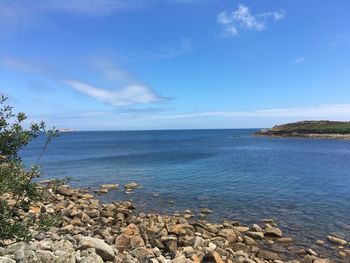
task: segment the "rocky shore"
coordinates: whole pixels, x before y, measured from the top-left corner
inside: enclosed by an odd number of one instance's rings
[[[92,194],[88,190],[76,189],[64,185],[55,190],[49,189],[51,194],[47,200],[18,215],[24,220],[28,217],[39,218],[40,214],[58,215],[61,219],[59,225],[55,227],[51,227],[45,232],[39,231],[34,227],[32,231],[33,239],[27,243],[8,240],[0,249],[0,263],[30,263],[34,262],[91,263],[111,262],[116,263],[128,262],[135,263],[139,262],[162,263],[192,263],[208,262],[219,263],[223,262],[232,263],[262,263],[266,262],[280,263],[284,262],[297,263],[350,262],[350,247],[347,241],[339,237],[329,235],[323,240],[318,240],[318,245],[322,246],[326,242],[331,243],[337,252],[337,257],[333,259],[321,258],[314,249],[296,246],[292,238],[284,236],[282,231],[272,219],[265,219],[258,223],[248,226],[236,221],[226,221],[220,224],[207,222],[202,219],[195,219],[192,212],[188,210],[170,215],[135,213],[132,201],[117,201],[107,204],[103,204]],[[118,188],[117,184],[101,185],[97,193],[102,194]],[[130,193],[137,188],[138,184],[132,183],[125,186],[125,191]],[[202,215],[213,212],[208,209],[202,209]],[[279,252],[279,246],[283,246],[288,253]],[[11,202],[11,197],[6,201]]]
[[[260,132],[262,131],[254,133],[257,136],[266,136],[280,138],[301,138],[318,139],[322,139],[341,140],[350,140],[350,135],[348,134],[301,134],[297,133],[283,134],[274,134],[266,132]]]

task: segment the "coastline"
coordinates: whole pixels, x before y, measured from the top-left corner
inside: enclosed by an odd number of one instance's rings
[[[265,219],[250,226],[236,221],[225,221],[221,223],[208,222],[203,219],[195,219],[193,212],[188,210],[172,214],[164,214],[158,213],[150,214],[138,213],[131,201],[114,201],[108,204],[104,204],[99,201],[98,197],[83,189],[74,189],[67,185],[61,186],[55,190],[47,182],[50,193],[49,200],[31,208],[23,217],[30,215],[38,219],[41,213],[61,216],[62,220],[59,226],[51,227],[46,233],[33,229],[33,239],[27,244],[19,242],[0,249],[0,262],[76,262],[80,263],[97,262],[170,262],[174,263],[189,262],[242,262],[255,263],[272,262],[276,263],[287,262],[293,263],[300,262],[345,262],[350,256],[350,250],[347,241],[335,236],[330,236],[316,242],[321,246],[327,241],[333,244],[337,255],[335,260],[327,259],[305,244],[301,245],[290,237],[283,235],[283,231],[273,219]],[[115,184],[101,185],[98,195],[119,189],[119,185]],[[135,182],[125,186],[125,191],[134,191],[138,186]],[[211,213],[210,209],[202,209],[203,215]],[[13,261],[1,261],[2,256]]]
[[[253,134],[256,136],[270,137],[275,138],[298,138],[317,139],[337,140],[341,140],[348,141],[350,140],[350,134],[304,134],[293,133],[289,134],[270,134],[267,132],[257,132]]]

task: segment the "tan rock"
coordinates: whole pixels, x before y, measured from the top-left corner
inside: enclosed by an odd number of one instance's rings
[[[267,260],[272,260],[279,259],[279,256],[275,253],[263,250],[260,249],[257,255],[260,258]]]
[[[103,210],[101,211],[100,212],[100,216],[108,218],[109,217],[113,217],[114,215],[114,213],[110,211]]]
[[[145,246],[144,240],[139,236],[133,236],[130,241],[130,245],[132,249],[133,248],[141,247]]]
[[[264,233],[260,232],[249,231],[245,233],[246,235],[252,238],[259,239],[263,239],[264,237]]]
[[[269,224],[266,224],[264,230],[265,228],[265,235],[269,236],[282,237],[282,231],[280,229]]]
[[[201,213],[204,214],[208,214],[213,213],[213,211],[207,208],[203,208],[202,210],[201,208]]]
[[[57,189],[57,193],[59,193],[61,195],[65,196],[70,197],[74,195],[74,190],[69,187],[66,186],[62,186]]]
[[[80,241],[80,250],[84,250],[89,248],[93,248],[95,249],[97,254],[104,260],[113,261],[115,257],[115,255],[113,249],[101,239],[88,237],[82,237]]]
[[[244,241],[247,245],[252,246],[256,245],[256,243],[254,239],[248,236],[244,236]]]
[[[124,251],[125,249],[129,249],[131,247],[130,243],[132,238],[133,237],[125,234],[118,235],[115,241],[115,246],[118,250],[120,252]]]
[[[277,242],[284,243],[289,243],[293,241],[293,239],[289,237],[283,237],[276,239]]]
[[[92,199],[94,196],[90,194],[83,194],[82,197],[84,199]]]
[[[154,257],[154,253],[150,250],[142,247],[138,248],[137,248],[131,251],[130,252],[131,256],[132,255],[138,259],[142,262],[147,262],[147,260],[153,257]]]
[[[344,251],[340,251],[339,250],[338,255],[340,258],[344,258],[348,257],[347,253],[344,252]]]
[[[235,230],[229,229],[223,229],[219,231],[218,235],[223,237],[231,244],[237,241],[237,236],[234,231]]]
[[[316,244],[321,246],[324,245],[325,242],[322,240],[316,240],[315,244],[316,242]]]
[[[329,235],[327,237],[328,241],[334,244],[340,245],[343,246],[347,245],[347,241],[343,239]]]
[[[96,189],[95,193],[100,194],[104,194],[108,193],[108,189],[103,189],[105,188],[97,190]]]
[[[255,224],[253,224],[252,229],[256,232],[263,232],[263,230],[259,225]]]
[[[249,227],[245,226],[235,226],[232,228],[240,232],[245,232],[249,231]]]
[[[306,251],[307,253],[313,256],[318,256],[318,253],[312,249],[310,248],[309,247]]]
[[[313,263],[313,260],[311,256],[310,255],[306,255],[301,261],[300,263]]]
[[[139,234],[139,230],[137,226],[136,225],[131,223],[132,224],[130,224],[121,232],[124,234],[131,236]]]
[[[168,229],[169,234],[170,233],[173,233],[177,235],[184,235],[188,232],[186,231],[189,230],[193,231],[194,229],[194,227],[188,224],[177,224],[170,229]]]
[[[161,241],[164,245],[165,249],[169,252],[175,254],[177,251],[177,238],[175,237],[170,236],[166,237],[161,237]]]
[[[129,182],[131,183],[126,183],[124,187],[124,188],[128,190],[132,190],[138,188],[140,185],[138,183],[134,182]]]

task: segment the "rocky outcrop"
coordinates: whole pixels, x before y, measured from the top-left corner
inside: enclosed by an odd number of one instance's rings
[[[104,204],[86,191],[64,186],[51,196],[49,203],[43,203],[30,209],[31,216],[38,218],[40,214],[50,213],[60,215],[62,219],[59,226],[50,228],[48,232],[42,232],[38,229],[33,229],[33,238],[29,243],[19,242],[0,247],[0,263],[29,263],[33,262],[80,263],[100,263],[104,262],[123,263],[129,262],[134,263],[164,263],[168,262],[177,263],[195,263],[208,262],[219,263],[223,262],[232,263],[241,262],[254,263],[309,262],[314,263],[328,262],[320,258],[314,249],[307,247],[293,247],[291,238],[283,236],[281,231],[272,219],[264,220],[265,226],[261,228],[257,223],[251,227],[236,221],[226,221],[220,224],[208,222],[184,216],[193,213],[189,211],[170,215],[135,213],[133,204],[129,201],[115,201],[109,204]],[[337,257],[346,260],[350,258],[349,250],[346,241],[330,235],[327,240],[339,246]],[[285,246],[285,254],[280,248],[277,252],[273,245],[275,242]]]
[[[289,123],[281,125],[276,125],[270,129],[263,129],[255,133],[256,135],[278,137],[299,137],[312,138],[331,139],[350,140],[350,122],[332,121],[301,121],[299,122]]]

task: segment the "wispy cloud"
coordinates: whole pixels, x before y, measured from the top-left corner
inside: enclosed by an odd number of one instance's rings
[[[163,99],[157,95],[153,90],[146,86],[141,84],[137,85],[132,85],[123,87],[115,90],[111,90],[97,87],[80,81],[74,80],[65,80],[64,83],[76,90],[88,96],[98,100],[112,105],[118,107],[149,103],[158,102]]]
[[[44,119],[62,127],[70,127],[76,129],[94,130],[98,127],[103,127],[103,129],[127,129],[151,129],[206,128],[218,128],[267,127],[277,124],[291,121],[310,120],[320,120],[324,119],[341,120],[345,121],[350,119],[350,104],[335,104],[333,105],[322,105],[310,107],[283,108],[275,109],[267,109],[248,111],[220,111],[174,114],[170,113],[166,114],[162,111],[158,112],[158,109],[147,108],[137,110],[137,111],[125,109],[95,110],[76,112],[54,113],[56,114],[43,113],[35,117],[39,120]]]
[[[196,3],[200,4],[208,2],[208,3],[213,2],[219,1],[217,0],[164,0],[170,3],[177,4],[198,4]]]
[[[165,100],[165,98],[160,96],[150,87],[134,77],[126,70],[116,66],[110,58],[103,56],[90,57],[88,64],[98,71],[103,77],[106,80],[119,88],[112,90],[103,89],[80,82],[65,82],[75,89],[87,95],[115,106],[119,107],[158,102]]]
[[[287,108],[267,109],[248,111],[222,111],[200,112],[195,113],[173,114],[165,114],[161,115],[151,116],[150,119],[164,120],[171,119],[186,119],[190,118],[211,117],[232,117],[255,118],[299,118],[303,119],[312,118],[316,118],[320,119],[325,118],[350,118],[350,104],[330,104],[328,105],[322,105],[309,107]]]
[[[115,65],[113,57],[113,55],[99,54],[100,55],[95,55],[91,57],[84,61],[85,66],[92,68],[102,74],[103,78],[109,81],[115,82],[121,85],[130,84],[137,84],[140,82],[139,81],[132,77],[130,73],[124,69]]]
[[[12,26],[27,24],[32,24],[34,20],[40,19],[44,15],[53,12],[58,12],[68,14],[91,17],[111,15],[123,11],[132,10],[151,5],[155,5],[159,3],[182,4],[200,3],[200,0],[56,0],[37,0],[33,1],[23,0],[0,0],[0,29],[5,30],[7,26]]]
[[[302,57],[298,57],[292,60],[293,63],[298,64],[304,63],[307,59],[306,57],[300,56]]]
[[[104,15],[108,15],[117,11],[128,9],[138,6],[144,3],[144,1],[138,0],[122,1],[124,0],[101,0],[97,1],[93,0],[62,0],[58,1],[44,0],[29,1],[23,0],[19,0],[13,1],[9,0],[5,0],[0,2],[0,13],[3,17],[12,18],[18,17],[20,15],[29,15],[31,14],[36,15],[46,13],[53,11],[68,13],[85,15],[89,16]]]
[[[6,67],[9,68],[20,71],[30,73],[38,73],[42,72],[42,69],[39,67],[28,63],[24,61],[10,58],[6,58],[8,59],[4,59],[1,64]]]
[[[31,80],[27,82],[27,86],[32,90],[37,93],[41,93],[52,92],[58,91],[56,89],[47,83],[43,81],[39,80]]]
[[[174,42],[167,45],[159,46],[149,50],[140,50],[132,51],[134,52],[127,57],[132,61],[135,60],[143,60],[147,61],[173,58],[184,54],[192,50],[193,48],[193,41],[187,38],[183,38],[179,40]]]
[[[225,35],[234,36],[238,35],[240,30],[253,30],[260,31],[266,29],[266,25],[269,20],[277,21],[283,19],[285,15],[284,11],[270,12],[266,12],[253,15],[250,10],[246,5],[240,4],[236,10],[232,12],[225,11],[220,13],[218,16],[218,23],[223,26],[224,31]]]
[[[331,41],[330,46],[334,48],[338,48],[344,46],[349,46],[350,44],[350,32],[344,32],[344,33],[333,35]]]

